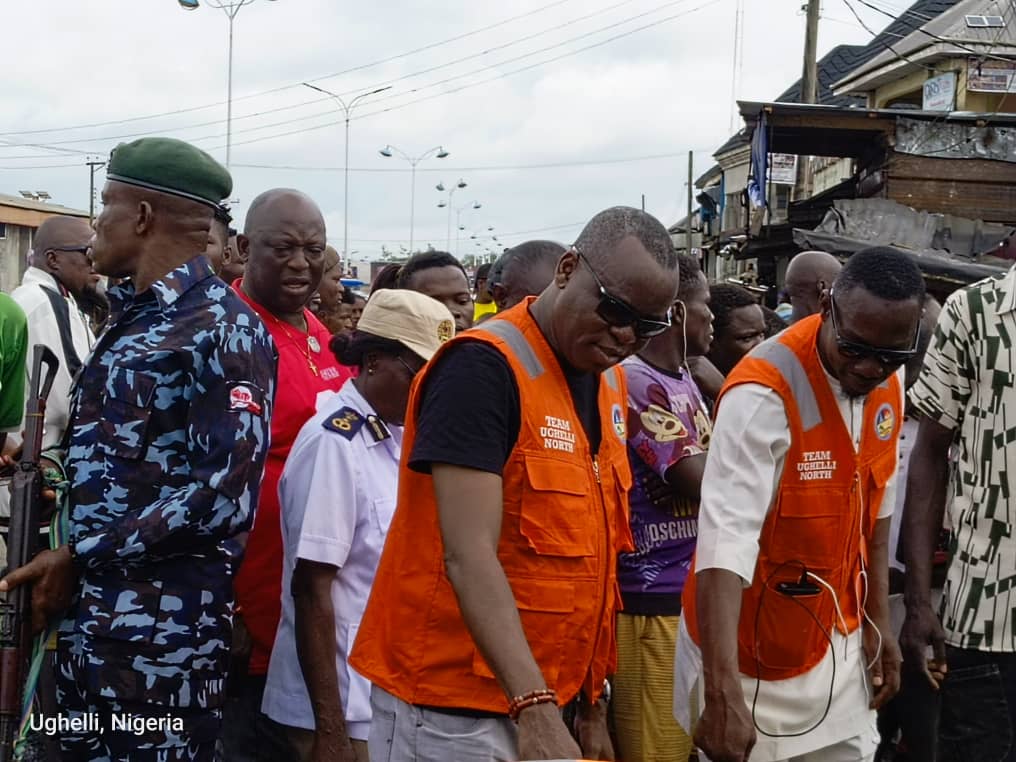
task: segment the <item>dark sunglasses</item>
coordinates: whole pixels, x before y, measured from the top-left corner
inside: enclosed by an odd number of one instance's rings
[[[610,294],[605,288],[594,270],[581,250],[573,245],[572,249],[581,261],[585,263],[598,288],[600,299],[595,311],[598,316],[609,326],[618,327],[632,327],[637,338],[649,338],[657,336],[668,330],[672,325],[671,320],[672,312],[669,308],[664,319],[644,317],[624,301]]]
[[[904,364],[917,356],[920,337],[920,324],[916,332],[912,348],[907,350],[895,350],[872,346],[867,344],[846,339],[841,336],[838,326],[836,302],[833,296],[833,290],[829,290],[829,295],[832,324],[839,352],[845,357],[856,359],[873,358],[884,366],[891,367],[897,367]]]
[[[51,247],[46,251],[63,252],[72,252],[84,254],[87,256],[92,247],[85,245],[82,246],[52,247]]]

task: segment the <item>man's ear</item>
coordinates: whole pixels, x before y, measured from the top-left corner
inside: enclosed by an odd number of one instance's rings
[[[826,288],[822,288],[820,292],[819,301],[819,305],[822,316],[825,317],[829,314],[831,307],[831,302],[830,289]]]
[[[578,257],[577,252],[573,249],[569,249],[563,254],[559,260],[556,268],[553,282],[559,289],[564,287],[573,276],[578,266]]]
[[[250,239],[244,234],[239,234],[236,239],[237,255],[237,261],[245,266],[249,258]]]
[[[47,267],[50,272],[58,272],[60,268],[60,258],[57,252],[52,250],[48,250],[45,255],[45,259]]]
[[[152,231],[154,224],[154,211],[151,205],[148,201],[139,201],[136,212],[135,231],[136,235],[143,235]]]

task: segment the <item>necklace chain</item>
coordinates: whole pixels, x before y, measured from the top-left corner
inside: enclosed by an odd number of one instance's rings
[[[311,355],[311,348],[318,343],[315,338],[310,333],[310,325],[309,320],[304,319],[307,326],[307,333],[305,345],[298,340],[292,333],[288,324],[273,314],[268,313],[271,317],[279,326],[287,336],[304,356],[307,362],[308,367],[315,376],[319,376],[319,370]]]

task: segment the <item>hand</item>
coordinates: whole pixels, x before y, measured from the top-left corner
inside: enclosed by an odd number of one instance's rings
[[[697,724],[694,736],[694,744],[713,762],[747,762],[757,739],[754,723],[745,702],[740,685],[735,685],[728,689],[717,693],[714,698],[706,697],[705,708]]]
[[[939,619],[929,603],[922,603],[908,606],[900,640],[903,658],[908,665],[908,669],[923,673],[929,681],[933,689],[938,690],[946,676],[947,670],[945,644],[945,634]],[[934,657],[929,660],[925,657],[928,644],[932,645]]]
[[[314,741],[308,762],[361,762],[361,761],[348,737],[343,734],[342,739],[332,736],[325,736],[315,732]]]
[[[581,759],[582,755],[580,748],[568,731],[555,704],[551,703],[543,703],[528,707],[519,714],[518,729],[519,760]]]
[[[246,661],[249,657],[252,651],[253,645],[252,639],[241,614],[236,611],[233,618],[233,625],[232,638],[230,646],[230,651],[231,659],[239,661]]]
[[[32,626],[35,633],[42,632],[49,620],[62,614],[69,607],[73,591],[77,581],[77,573],[72,562],[69,547],[65,545],[55,550],[45,550],[40,552],[27,564],[7,574],[0,582],[0,593],[6,593],[24,584],[32,584],[31,606],[32,612]]]
[[[866,668],[870,664],[871,684],[874,689],[869,708],[876,710],[881,709],[898,693],[900,685],[900,668],[902,660],[899,647],[891,631],[890,623],[886,621],[878,624],[878,632],[874,627],[867,624],[863,627],[862,640]]]
[[[590,705],[587,701],[583,700],[580,705],[576,722],[576,727],[583,758],[590,760],[614,760],[615,756],[609,732],[607,718],[607,702],[601,699]]]
[[[654,472],[648,472],[642,479],[641,484],[646,496],[656,508],[665,510],[672,509],[674,500],[674,492],[672,487],[663,479]]]

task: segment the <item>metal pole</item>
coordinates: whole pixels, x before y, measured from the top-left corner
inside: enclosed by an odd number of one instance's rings
[[[692,257],[692,217],[693,195],[693,151],[688,151],[688,188],[687,211],[686,240],[686,254]]]
[[[229,170],[231,162],[231,132],[232,110],[232,82],[233,60],[233,25],[235,16],[239,9],[239,6],[235,11],[231,12],[227,11],[229,23],[228,40],[228,61],[227,94],[227,120],[226,169]]]
[[[346,109],[345,130],[345,147],[344,170],[344,228],[343,251],[343,260],[348,262],[348,221],[349,199],[349,128],[350,124],[349,111],[350,110]]]
[[[456,258],[459,258],[460,252],[460,239],[461,217],[461,209],[456,209],[456,241],[455,254]]]
[[[451,252],[451,230],[452,208],[452,196],[453,190],[449,190],[448,204],[447,237],[447,250]]]
[[[808,104],[815,103],[817,98],[817,41],[820,12],[820,0],[808,0],[807,7],[807,16],[801,91],[801,103]]]
[[[416,161],[411,161],[412,170],[411,173],[411,206],[410,229],[410,257],[413,253],[414,241],[415,202],[415,183]]]

